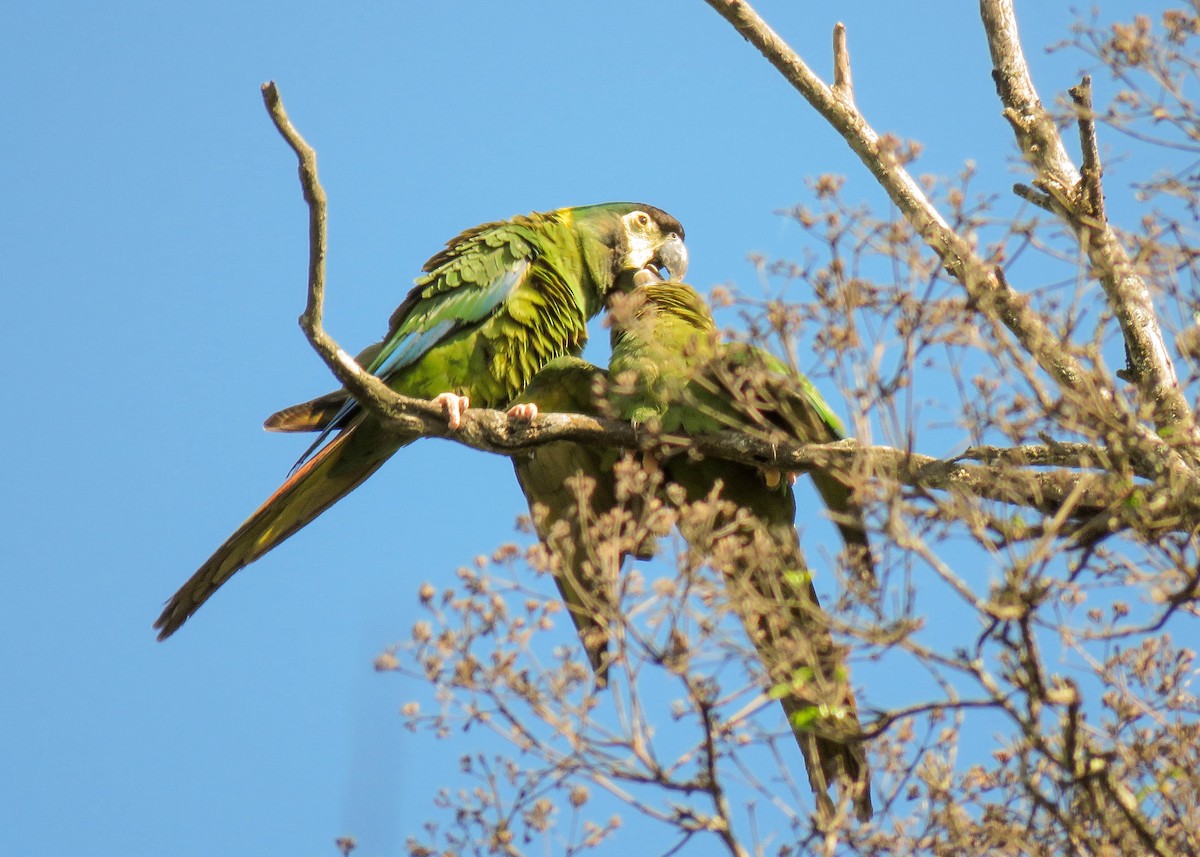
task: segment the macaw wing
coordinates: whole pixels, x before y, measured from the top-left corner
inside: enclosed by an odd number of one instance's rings
[[[783,361],[763,349],[743,344],[733,344],[726,347],[725,361],[748,372],[753,381],[757,373],[767,392],[768,402],[774,402],[789,431],[813,442],[838,440],[845,437],[844,427],[813,384],[804,376],[790,371]]]
[[[684,425],[689,431],[711,431],[718,428],[732,429],[757,434],[768,440],[782,433],[795,439],[811,442],[824,442],[842,439],[845,435],[842,425],[812,383],[806,377],[791,372],[781,360],[760,348],[740,343],[723,344],[716,358],[701,367],[688,387],[688,405],[693,412],[695,425]]]
[[[696,410],[721,427],[756,434],[767,440],[782,436],[805,442],[820,443],[841,440],[846,436],[841,423],[812,383],[804,376],[791,372],[780,359],[761,349],[743,344],[724,345],[719,358],[710,362],[691,385],[697,405]],[[812,469],[810,475],[845,543],[850,550],[851,560],[865,582],[874,579],[874,566],[862,507],[855,502],[852,481],[843,473],[825,469]]]
[[[405,368],[418,362],[448,337],[466,328],[477,326],[492,316],[528,278],[532,259],[528,256],[512,259],[510,243],[508,253],[496,252],[481,260],[468,260],[458,257],[419,280],[413,290],[393,315],[390,332],[372,361],[364,368],[385,382]],[[327,423],[321,433],[295,465],[300,466],[321,446],[332,432],[343,426],[360,408],[353,398],[347,400]]]
[[[494,314],[527,278],[530,270],[530,258],[515,259],[485,280],[463,278],[456,270],[449,275],[457,275],[453,287],[437,281],[424,288],[420,282],[413,292],[418,295],[401,318],[392,317],[397,321],[379,353],[368,367],[369,371],[383,379],[417,361],[453,332],[482,323]]]

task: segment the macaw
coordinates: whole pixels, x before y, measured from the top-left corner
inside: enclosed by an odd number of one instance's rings
[[[450,428],[460,425],[461,411],[471,405],[488,408],[506,407],[546,362],[584,348],[587,321],[600,310],[610,289],[626,287],[636,272],[664,268],[674,277],[686,270],[687,258],[683,228],[675,218],[656,207],[635,203],[609,203],[520,216],[467,229],[424,264],[424,273],[391,317],[385,339],[360,354],[366,368],[402,395],[436,400],[446,411]],[[321,431],[289,477],[194,574],[169,601],[155,625],[161,641],[176,631],[230,576],[288,538],[368,478],[386,459],[417,437],[391,431],[342,390],[277,412],[264,422],[269,431]]]
[[[724,573],[731,603],[758,649],[774,695],[778,695],[804,757],[809,780],[822,815],[829,817],[835,809],[828,790],[834,782],[851,793],[857,816],[866,821],[872,814],[868,769],[854,700],[841,652],[832,637],[801,552],[795,523],[796,505],[789,481],[777,472],[735,462],[681,452],[656,461],[666,477],[665,497],[678,485],[686,499],[677,522],[691,550]],[[742,344],[722,343],[707,305],[690,286],[639,274],[640,285],[627,296],[614,295],[613,340],[608,399],[619,416],[634,423],[656,426],[663,436],[700,434],[731,428],[769,438],[783,436],[812,443],[842,439],[842,428],[813,386],[765,351]],[[872,563],[861,509],[852,503],[852,491],[836,473],[814,471],[817,487],[832,511],[857,566],[868,570]]]

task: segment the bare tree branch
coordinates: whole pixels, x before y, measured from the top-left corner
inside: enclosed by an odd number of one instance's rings
[[[1193,465],[1197,460],[1200,436],[1190,409],[1180,390],[1175,370],[1162,336],[1148,288],[1105,217],[1098,151],[1092,114],[1090,78],[1071,91],[1079,112],[1084,164],[1083,175],[1076,168],[1051,117],[1039,99],[1024,58],[1011,0],[981,0],[980,9],[994,68],[993,73],[999,95],[1022,152],[1037,174],[1035,184],[1059,203],[1054,210],[1076,233],[1119,321],[1126,345],[1130,373],[1148,403],[1153,406],[1155,423],[1172,444],[1183,450]]]
[[[1054,334],[1025,298],[1010,287],[999,269],[979,258],[970,243],[947,222],[854,105],[818,78],[781,37],[743,0],[705,0],[743,35],[845,139],[925,243],[936,253],[947,271],[964,286],[974,306],[993,322],[1005,325],[1043,369],[1053,376],[1087,417],[1080,422],[1101,438],[1116,434],[1132,456],[1147,470],[1165,469],[1172,493],[1200,494],[1200,476],[1187,462],[1196,460],[1200,438],[1179,392],[1160,336],[1149,302],[1136,302],[1137,328],[1146,338],[1139,355],[1154,355],[1146,374],[1155,398],[1171,406],[1157,409],[1162,425],[1175,426],[1170,445],[1136,418],[1118,397],[1111,381],[1097,372],[1085,370],[1075,356],[1071,342]],[[1094,266],[1114,272],[1119,293],[1132,295],[1137,278],[1111,230],[1096,230],[1091,244],[1100,248]],[[1122,303],[1128,318],[1134,315],[1130,303]],[[1055,196],[1055,188],[1047,186],[1040,189]],[[839,63],[849,62],[843,50]],[[1037,126],[1034,131],[1044,135],[1045,129]]]
[[[298,322],[310,343],[338,379],[357,400],[380,412],[387,413],[397,397],[380,380],[367,372],[326,333],[323,327],[323,307],[325,283],[326,232],[327,210],[325,193],[318,179],[316,153],[291,123],[275,83],[271,80],[261,86],[264,102],[274,124],[298,158],[300,181],[309,210],[310,261],[307,305]],[[412,400],[405,409],[394,414],[396,420],[406,428],[421,430],[434,427],[434,421],[420,418],[441,416],[440,409],[427,403],[419,405]]]
[[[800,93],[846,141],[924,241],[936,253],[950,273],[963,284],[972,300],[984,314],[1008,327],[1045,370],[1069,388],[1079,387],[1086,373],[1059,338],[1050,331],[1019,294],[998,279],[994,269],[975,253],[968,242],[955,232],[912,177],[892,155],[880,137],[850,100],[821,81],[781,37],[773,31],[748,3],[737,0],[705,0],[731,23]],[[841,50],[837,65],[849,70],[848,54]]]
[[[851,67],[847,42],[845,25],[839,22],[835,25],[833,39],[834,67],[834,81],[832,90],[839,98],[850,104],[854,104],[853,88]]]

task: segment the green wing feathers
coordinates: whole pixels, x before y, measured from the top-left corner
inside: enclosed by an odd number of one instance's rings
[[[846,437],[842,424],[809,380],[790,371],[773,355],[751,346],[738,344],[723,346],[722,358],[708,365],[693,386],[693,397],[711,413],[726,415],[719,419],[725,427],[757,434],[764,440],[790,439],[813,443],[835,442]],[[814,468],[808,472],[846,546],[850,565],[863,583],[874,584],[874,565],[862,505],[854,501],[854,487],[848,475],[839,471]]]

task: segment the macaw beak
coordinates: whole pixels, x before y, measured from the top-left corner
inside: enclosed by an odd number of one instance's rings
[[[686,274],[688,263],[688,253],[682,239],[677,236],[673,236],[660,246],[657,256],[657,260],[661,266],[666,268],[672,281],[681,282]]]

